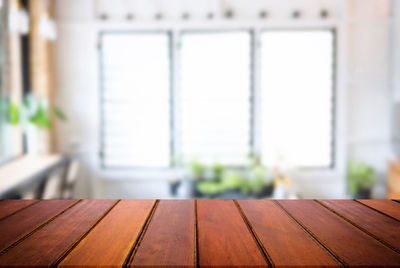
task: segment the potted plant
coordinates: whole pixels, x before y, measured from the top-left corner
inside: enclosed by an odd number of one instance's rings
[[[251,190],[253,196],[257,198],[263,198],[271,196],[274,188],[274,180],[273,176],[270,172],[269,173],[267,168],[260,166],[254,166],[250,171],[250,178],[249,182]]]
[[[172,175],[169,181],[169,186],[170,194],[175,197],[177,196],[178,192],[178,190],[182,182],[180,178],[179,172],[179,168],[180,168],[182,164],[182,160],[180,155],[179,155],[172,157],[171,166],[172,171]]]
[[[21,123],[23,126],[26,144],[26,150],[28,154],[40,154],[45,153],[48,151],[46,139],[48,132],[52,127],[52,123],[51,119],[52,115],[56,118],[62,121],[66,121],[66,116],[58,107],[49,105],[47,99],[43,98],[40,99],[28,94],[24,99],[22,104],[19,106],[13,103],[10,104],[10,113],[11,123],[14,125]]]
[[[230,199],[241,199],[245,197],[249,193],[250,189],[250,185],[248,181],[244,175],[235,170],[226,170],[226,167],[219,164],[215,164],[210,167],[203,166],[204,170],[202,169],[203,178],[199,180],[198,178],[196,181],[196,192],[201,195],[199,196],[211,198]],[[205,176],[205,171],[212,171],[206,173],[213,176]]]
[[[251,152],[248,156],[249,160],[249,168],[248,166],[249,174],[249,181],[248,181],[252,196],[259,198],[263,198],[271,196],[274,188],[274,178],[272,173],[267,168],[262,166],[260,156]]]
[[[205,181],[206,170],[206,166],[200,163],[196,160],[192,160],[189,165],[189,174],[191,178],[191,190],[194,197],[202,197],[203,193],[199,191],[198,183]]]
[[[371,197],[371,191],[373,184],[373,178],[374,172],[373,168],[365,163],[358,163],[350,162],[348,165],[347,179],[349,190],[352,196],[357,199],[367,199]]]

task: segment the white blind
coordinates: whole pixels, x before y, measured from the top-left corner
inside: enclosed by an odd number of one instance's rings
[[[327,31],[271,31],[262,33],[262,56],[261,60],[262,68],[262,156],[264,164],[276,164],[281,158],[293,165],[307,167],[325,167],[332,164],[332,128],[333,112],[332,108],[333,56],[333,32],[326,30]]]
[[[181,148],[184,159],[188,160],[195,159],[207,163],[218,162],[226,164],[238,165],[243,164],[250,149],[250,54],[251,37],[248,32],[194,32],[182,34],[181,45],[181,67],[180,71],[181,91],[180,103],[182,111],[178,114],[181,124],[180,132]]]
[[[103,165],[107,167],[165,167],[169,165],[170,153],[170,75],[169,44],[169,35],[165,33],[110,33],[103,34],[101,39],[102,93],[102,135]]]

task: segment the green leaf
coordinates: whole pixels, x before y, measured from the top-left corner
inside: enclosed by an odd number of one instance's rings
[[[190,168],[192,175],[195,180],[201,180],[203,177],[206,170],[206,167],[195,160],[193,160],[190,164]]]
[[[63,121],[66,121],[67,119],[66,115],[61,111],[61,109],[56,106],[53,106],[53,112],[57,118]]]
[[[31,122],[38,127],[50,129],[52,125],[50,119],[46,110],[43,105],[39,105],[38,108],[35,113],[30,119]]]
[[[10,123],[13,125],[17,125],[19,122],[19,109],[16,103],[11,103],[9,107]]]
[[[246,182],[244,178],[238,172],[234,171],[230,171],[226,173],[222,179],[222,186],[223,186],[225,190],[234,190],[239,189],[246,188]]]
[[[197,190],[201,193],[207,195],[216,195],[221,193],[222,191],[223,193],[223,188],[221,184],[218,182],[206,181],[202,181],[197,184]]]
[[[370,166],[365,163],[358,163],[350,162],[348,165],[347,181],[348,183],[349,190],[352,195],[355,195],[359,188],[368,188],[372,187],[374,180],[373,178],[374,174],[374,169]]]

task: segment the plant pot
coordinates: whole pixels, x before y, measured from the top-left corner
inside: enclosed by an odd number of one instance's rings
[[[253,196],[256,198],[266,198],[271,196],[273,192],[274,188],[274,184],[272,183],[268,183],[270,184],[265,185],[261,190],[257,192],[253,192]]]
[[[181,181],[179,180],[174,180],[169,182],[169,190],[171,195],[176,197],[178,192],[178,188],[180,187],[181,183]]]
[[[365,188],[361,187],[363,188],[359,188],[356,193],[354,197],[357,199],[370,199],[371,197],[371,188]]]
[[[32,155],[41,155],[45,154],[49,152],[49,134],[47,130],[45,129],[39,128],[36,126],[32,124],[28,124],[26,128],[26,148],[27,154]]]
[[[190,181],[190,185],[191,191],[190,189],[191,195],[192,197],[197,198],[201,198],[205,196],[200,192],[198,191],[197,186],[197,181],[192,179]]]
[[[248,196],[243,194],[239,191],[235,190],[232,190],[228,191],[216,196],[217,199],[247,199],[248,197]]]

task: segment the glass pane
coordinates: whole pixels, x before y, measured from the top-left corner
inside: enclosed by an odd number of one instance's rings
[[[180,121],[182,125],[180,132],[182,143],[182,151],[185,160],[189,161],[193,159],[207,163],[217,162],[226,164],[237,165],[243,164],[250,149],[250,53],[251,35],[247,32],[211,32],[206,33],[183,33],[182,38],[181,63],[181,104]]]
[[[279,31],[263,32],[262,37],[262,55],[261,59],[262,67],[262,156],[264,164],[273,165],[284,159],[288,163],[295,166],[310,167],[323,167],[330,166],[332,162],[332,102],[333,60],[333,32],[322,31]]]
[[[104,34],[102,38],[103,98],[103,141],[104,165],[108,167],[114,166],[157,167],[165,167],[169,165],[170,147],[170,93],[170,71],[169,48],[169,36],[165,33],[127,33],[115,34]]]

